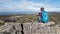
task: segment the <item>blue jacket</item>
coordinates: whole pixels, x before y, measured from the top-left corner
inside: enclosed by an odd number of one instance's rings
[[[42,13],[41,20],[42,22],[47,23],[48,21],[48,12],[44,11],[40,12]]]

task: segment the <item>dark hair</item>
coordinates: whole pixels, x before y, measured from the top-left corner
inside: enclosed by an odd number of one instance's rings
[[[44,7],[41,7],[41,9],[44,9]]]

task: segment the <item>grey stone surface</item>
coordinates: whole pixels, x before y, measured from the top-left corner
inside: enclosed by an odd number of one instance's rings
[[[44,25],[46,24],[38,23],[23,23],[23,33],[26,34],[60,34],[60,27],[56,25],[48,26]],[[22,34],[21,30],[22,31],[21,23],[5,23],[5,25],[0,26],[0,34]]]
[[[60,34],[60,27],[59,27],[56,25],[49,26],[45,26],[45,24],[37,23],[32,23],[34,24],[30,23],[26,23],[22,25],[24,25],[24,34]]]
[[[1,26],[0,27],[0,34],[21,34],[21,24],[19,23],[6,23],[5,25]]]
[[[23,23],[23,26],[24,30],[23,28],[24,34],[31,34],[31,23]]]

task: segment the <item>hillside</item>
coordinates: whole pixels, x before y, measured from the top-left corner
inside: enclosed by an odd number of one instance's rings
[[[28,23],[33,22],[31,23],[38,22],[37,19],[37,18],[36,14],[15,14],[13,15],[1,15],[0,18],[0,25],[2,25],[7,22],[8,24],[9,22],[16,23]],[[49,21],[53,21],[57,23],[58,24],[60,24],[60,13],[56,12],[58,13],[54,12],[51,12],[53,13],[49,12]]]

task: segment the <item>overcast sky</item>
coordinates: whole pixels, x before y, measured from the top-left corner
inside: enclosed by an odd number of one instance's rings
[[[0,0],[0,11],[33,11],[31,10],[36,11],[40,11],[38,10],[42,7],[44,7],[46,11],[60,11],[60,0]]]

